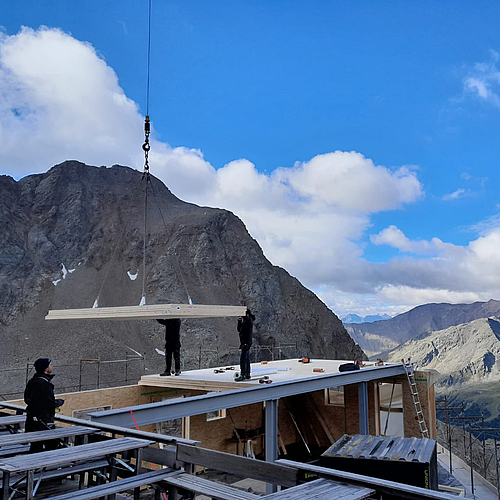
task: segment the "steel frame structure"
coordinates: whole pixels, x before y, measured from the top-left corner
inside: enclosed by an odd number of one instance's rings
[[[320,390],[333,387],[355,384],[360,384],[359,396],[360,406],[360,432],[365,434],[368,427],[368,407],[367,382],[406,374],[402,364],[396,364],[377,367],[371,367],[353,371],[332,374],[318,375],[304,379],[286,381],[215,393],[211,393],[182,399],[169,400],[117,409],[108,410],[89,414],[92,421],[111,424],[128,428],[156,423],[179,418],[266,401],[277,400],[281,398]]]
[[[279,382],[275,384],[259,386],[197,396],[184,399],[176,399],[124,408],[104,411],[89,414],[93,422],[110,424],[127,428],[155,423],[163,421],[266,401],[265,412],[265,451],[266,461],[273,462],[278,458],[278,404],[280,398],[311,392],[328,388],[353,384],[358,384],[359,418],[360,434],[369,434],[368,397],[368,382],[405,374],[404,368],[402,364],[378,367],[373,367],[347,372],[314,376],[306,379]],[[267,488],[268,493],[275,491],[275,487],[268,483]]]

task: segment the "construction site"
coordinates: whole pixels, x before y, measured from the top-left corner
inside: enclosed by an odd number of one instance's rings
[[[184,371],[180,376],[145,375],[132,385],[57,394],[66,401],[55,416],[57,428],[40,432],[23,432],[25,406],[23,400],[1,401],[0,470],[2,474],[2,498],[79,498],[84,499],[133,494],[135,499],[153,492],[156,498],[175,499],[189,498],[248,499],[263,496],[273,498],[426,499],[449,499],[472,494],[464,486],[443,471],[438,459],[444,450],[436,442],[435,373],[414,371],[410,362],[388,365],[367,362],[357,369],[338,371],[345,361],[304,358],[251,363],[251,379],[235,383],[238,365]],[[59,449],[27,454],[30,443],[49,439],[61,440]],[[483,487],[476,483],[475,498],[490,498],[481,494]]]
[[[142,149],[144,156],[144,232],[134,250],[142,254],[142,268],[126,274],[132,283],[141,272],[142,290],[140,305],[104,307],[103,288],[120,242],[113,243],[112,257],[96,264],[104,277],[93,306],[85,309],[44,309],[45,320],[66,326],[73,322],[134,321],[156,320],[167,326],[165,353],[167,365],[163,374],[147,372],[145,357],[137,352],[115,360],[87,357],[58,368],[60,372],[67,368],[66,385],[55,388],[58,403],[53,423],[44,430],[29,430],[30,415],[22,392],[34,373],[31,359],[19,369],[10,368],[0,371],[5,380],[19,378],[0,397],[0,500],[90,500],[96,498],[147,500],[215,499],[220,500],[284,499],[333,500],[449,500],[462,497],[484,500],[500,498],[500,475],[496,436],[487,446],[487,438],[500,431],[486,427],[484,416],[468,417],[464,410],[436,397],[434,385],[440,374],[416,369],[410,359],[389,363],[369,361],[359,346],[345,334],[357,359],[323,359],[319,357],[295,357],[300,348],[296,342],[276,343],[269,328],[269,344],[252,342],[252,327],[245,341],[240,330],[245,318],[252,317],[247,300],[260,293],[261,283],[245,286],[236,281],[234,268],[225,269],[234,281],[235,305],[194,304],[176,252],[172,249],[169,276],[187,298],[187,303],[147,304],[147,278],[161,284],[163,296],[168,296],[168,285],[147,267],[157,258],[147,254],[147,244],[168,255],[148,234],[148,188],[156,199],[150,174],[149,72],[151,41],[151,4],[149,0],[149,32],[147,62],[147,102]],[[241,347],[227,346],[209,351],[201,341],[190,351],[189,370],[180,359],[180,320],[237,319]],[[298,328],[312,352],[338,352],[332,324],[341,322],[324,304],[312,313],[316,321],[303,320]],[[164,234],[171,234],[157,198],[156,226],[164,225]],[[168,350],[168,328],[171,321],[177,321],[175,346]],[[287,321],[298,323],[295,304],[289,299]],[[318,337],[300,330],[307,323],[317,326]],[[209,278],[204,285],[207,296],[217,298]],[[113,381],[102,382],[102,372],[119,373]],[[58,307],[69,299],[59,286]],[[214,263],[200,257],[200,270]],[[298,297],[292,277],[289,296]],[[279,327],[277,311],[267,314]],[[33,301],[36,314],[46,306]],[[319,319],[328,314],[336,318],[322,323]],[[40,445],[52,444],[43,451],[33,451]],[[113,303],[116,284],[107,298]],[[243,259],[233,258],[235,269]],[[62,280],[76,269],[65,270]],[[186,228],[187,215],[178,227]],[[219,291],[226,288],[221,278]],[[191,282],[200,283],[198,274]],[[175,369],[170,366],[173,353]]]

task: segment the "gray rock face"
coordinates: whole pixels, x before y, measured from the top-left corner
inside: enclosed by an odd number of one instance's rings
[[[388,362],[396,362],[411,357],[417,368],[423,370],[434,370],[438,372],[436,382],[437,398],[447,395],[449,406],[459,406],[464,404],[466,415],[479,415],[483,412],[488,423],[487,427],[498,427],[500,423],[500,407],[498,403],[498,391],[500,380],[500,319],[496,317],[478,319],[438,331],[434,331],[409,340],[388,354]],[[442,412],[439,417],[444,418]]]
[[[346,325],[346,329],[355,341],[370,355],[384,351],[394,349],[397,345],[402,344],[408,340],[424,333],[443,329],[472,321],[481,318],[487,318],[491,316],[500,316],[500,301],[490,300],[486,302],[476,302],[472,304],[424,304],[391,319],[372,323],[351,324]]]
[[[144,278],[147,303],[187,303],[188,292],[195,304],[247,305],[256,315],[254,341],[263,344],[297,342],[297,350],[289,355],[333,358],[350,360],[364,356],[361,350],[350,338],[339,319],[313,294],[281,268],[271,265],[239,219],[228,211],[198,206],[180,201],[157,178],[152,178],[148,199],[146,242],[146,273],[143,277],[144,215],[145,182],[140,172],[126,167],[91,167],[75,161],[67,161],[40,175],[32,175],[17,182],[8,176],[0,176],[0,291],[2,299],[0,307],[1,364],[14,367],[43,355],[58,361],[77,362],[81,358],[117,359],[134,350],[145,354],[150,373],[160,370],[165,362],[154,350],[163,347],[163,329],[154,321],[103,322],[91,321],[43,321],[48,309],[90,308],[99,295],[99,306],[139,305]],[[200,350],[219,349],[219,359],[226,360],[230,346],[239,346],[234,319],[184,320],[182,327],[183,355],[188,366]]]

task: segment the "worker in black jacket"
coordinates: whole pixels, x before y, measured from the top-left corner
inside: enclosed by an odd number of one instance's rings
[[[54,396],[54,386],[51,381],[53,377],[51,361],[49,358],[40,358],[35,361],[34,366],[36,372],[34,376],[29,380],[24,392],[24,400],[27,405],[26,410],[27,416],[25,427],[26,432],[42,431],[55,428],[54,421],[55,409],[64,403],[64,399],[56,399]],[[51,440],[49,441],[32,443],[30,449],[30,453],[40,452],[46,450],[58,448],[58,440]]]
[[[164,376],[170,376],[171,374],[172,354],[174,358],[175,372],[176,377],[181,374],[180,363],[180,350],[181,346],[180,339],[180,332],[181,320],[177,318],[173,318],[171,319],[156,319],[159,323],[165,326],[165,347],[166,367],[164,372],[159,375]]]
[[[253,321],[255,321],[255,317],[248,308],[245,315],[246,316],[238,318],[237,330],[239,334],[241,354],[240,359],[240,375],[234,380],[241,381],[250,379],[250,350],[252,343]]]

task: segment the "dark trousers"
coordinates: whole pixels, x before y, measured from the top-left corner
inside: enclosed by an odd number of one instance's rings
[[[174,345],[166,344],[165,346],[166,368],[165,372],[169,373],[171,372],[172,358],[172,354],[174,358],[175,372],[180,372],[180,344]]]
[[[46,423],[40,420],[35,420],[31,417],[27,417],[25,425],[25,432],[43,431],[55,428],[55,425],[52,423]],[[59,446],[59,440],[49,440],[47,441],[42,441],[31,443],[29,453],[37,453],[39,452],[57,449]]]
[[[244,377],[250,377],[250,351],[251,345],[247,344],[243,344],[241,347],[240,366],[241,376]]]

